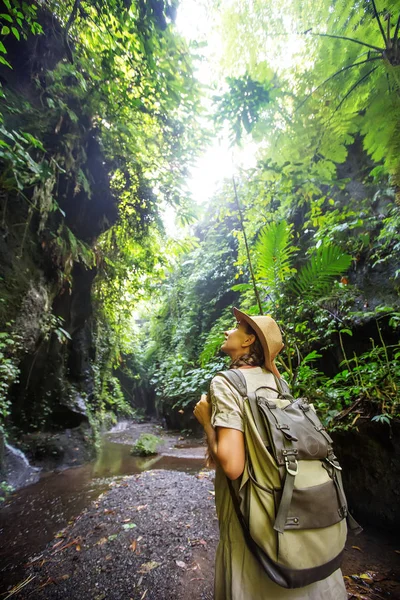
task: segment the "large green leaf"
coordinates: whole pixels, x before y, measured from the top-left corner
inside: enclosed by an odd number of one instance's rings
[[[256,266],[255,273],[256,279],[262,282],[265,286],[269,288],[273,295],[277,294],[283,282],[293,273],[292,258],[297,249],[292,243],[292,227],[284,220],[277,223],[273,222],[265,226],[260,232],[254,247],[256,258]]]
[[[343,252],[341,248],[335,245],[320,246],[307,263],[302,268],[290,286],[293,292],[300,294],[304,297],[311,300],[322,296],[330,291],[333,281],[336,277],[345,273],[348,269],[351,263],[351,256]]]

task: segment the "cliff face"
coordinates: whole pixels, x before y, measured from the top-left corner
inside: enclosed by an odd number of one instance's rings
[[[335,448],[343,468],[343,480],[350,509],[362,525],[370,524],[380,529],[386,528],[395,531],[400,531],[400,518],[398,510],[399,494],[398,483],[400,472],[400,465],[399,422],[394,422],[391,426],[369,422],[361,425],[357,430],[338,432],[334,433]]]
[[[31,178],[33,185],[29,184],[28,170],[24,184],[18,187],[12,178],[12,166],[4,159],[2,181],[0,239],[0,292],[2,300],[0,307],[0,329],[7,331],[13,342],[6,350],[6,357],[21,371],[9,390],[11,405],[10,423],[23,431],[72,428],[88,420],[85,400],[93,391],[93,378],[90,365],[92,351],[92,305],[91,292],[98,259],[94,247],[97,237],[114,223],[117,217],[116,201],[110,190],[108,166],[96,131],[92,125],[90,116],[77,103],[75,91],[76,81],[71,75],[69,82],[70,96],[55,110],[51,87],[52,71],[61,64],[67,65],[62,30],[51,14],[43,10],[39,16],[45,35],[28,37],[26,41],[9,41],[7,58],[14,68],[0,67],[0,78],[6,97],[3,101],[4,126],[7,130],[27,132],[43,143],[45,151],[28,149],[30,154],[42,170]],[[27,148],[21,141],[22,151]]]

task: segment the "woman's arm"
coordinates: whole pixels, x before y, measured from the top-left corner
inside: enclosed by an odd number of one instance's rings
[[[194,414],[197,419],[204,428],[207,438],[207,442],[214,460],[219,463],[228,478],[232,480],[236,479],[243,473],[245,462],[245,453],[244,436],[242,432],[238,430],[224,427],[219,427],[215,430],[211,423],[211,405],[207,400],[207,395],[202,395],[201,400],[195,405]]]

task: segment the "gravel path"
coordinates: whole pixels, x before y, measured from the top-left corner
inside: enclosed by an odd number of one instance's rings
[[[196,475],[178,471],[155,470],[114,480],[111,489],[103,494],[60,532],[41,554],[32,558],[19,591],[1,597],[31,600],[212,600],[214,559],[218,536],[218,525],[214,508],[213,471],[203,470]],[[390,542],[389,534],[365,533],[357,537],[350,535],[346,549],[343,570],[350,599],[379,600],[389,598],[400,599],[399,549],[396,538]]]
[[[18,598],[62,600],[188,600],[212,600],[214,554],[218,536],[218,528],[214,505],[212,472],[204,471],[195,476],[173,471],[150,471],[142,474],[123,478],[108,492],[104,494],[63,531],[59,533],[43,554],[34,558],[27,575],[35,578],[18,593]]]

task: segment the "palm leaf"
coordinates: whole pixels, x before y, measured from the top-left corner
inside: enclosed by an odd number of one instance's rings
[[[257,279],[270,288],[273,293],[277,294],[281,285],[293,271],[292,264],[292,257],[297,249],[292,243],[292,226],[283,220],[277,223],[271,223],[265,226],[260,232],[254,247],[256,258],[256,264],[255,275]]]
[[[320,246],[307,263],[302,268],[295,279],[291,284],[290,288],[294,292],[301,295],[308,300],[312,300],[322,296],[330,291],[334,278],[346,272],[351,264],[351,256],[343,252],[340,247],[333,245],[328,245],[324,246]]]

